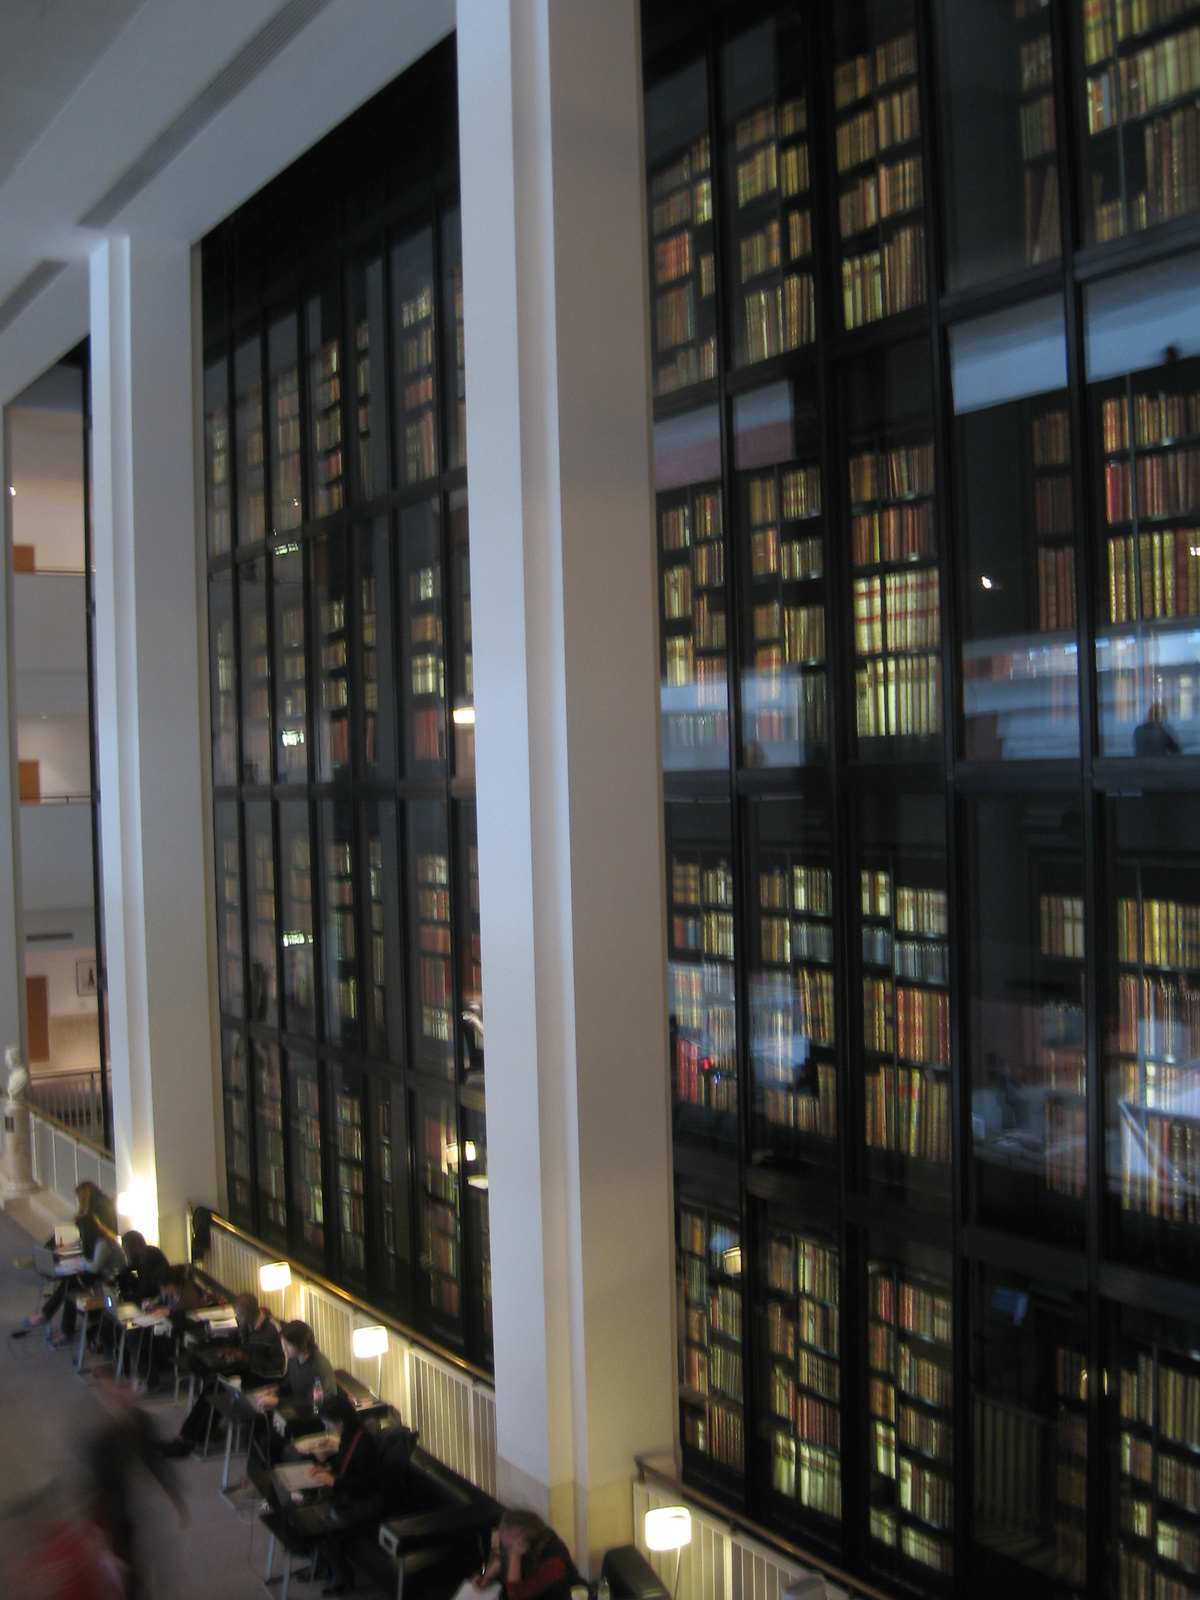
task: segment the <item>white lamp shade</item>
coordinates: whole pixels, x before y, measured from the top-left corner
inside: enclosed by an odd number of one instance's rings
[[[383,1325],[369,1325],[355,1328],[352,1333],[352,1348],[355,1358],[362,1359],[382,1356],[388,1352],[388,1331]]]
[[[646,1545],[652,1551],[677,1550],[691,1542],[691,1518],[689,1510],[682,1506],[665,1506],[646,1511],[644,1529]]]
[[[259,1271],[260,1286],[264,1292],[287,1289],[291,1283],[290,1265],[286,1262],[274,1262],[261,1265]]]

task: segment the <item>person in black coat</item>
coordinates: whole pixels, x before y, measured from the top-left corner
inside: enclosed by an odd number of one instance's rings
[[[343,1526],[338,1533],[329,1535],[320,1542],[318,1553],[330,1567],[331,1581],[322,1592],[325,1596],[345,1592],[354,1575],[344,1553],[344,1542],[355,1529],[379,1519],[382,1511],[381,1460],[378,1445],[373,1434],[365,1428],[352,1400],[336,1391],[324,1400],[321,1411],[325,1428],[338,1438],[338,1450],[328,1467],[314,1466],[311,1470],[314,1481],[331,1488],[331,1504]]]
[[[149,1245],[140,1231],[130,1230],[122,1236],[121,1243],[129,1265],[118,1281],[122,1298],[140,1306],[156,1297],[158,1274],[168,1266],[167,1257],[157,1246]]]

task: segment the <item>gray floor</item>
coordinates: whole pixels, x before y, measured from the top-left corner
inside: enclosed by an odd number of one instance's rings
[[[14,1269],[14,1256],[28,1256],[33,1242],[11,1218],[0,1212],[0,1447],[0,1551],[11,1544],[13,1501],[43,1488],[69,1504],[78,1476],[72,1448],[96,1423],[100,1410],[93,1381],[76,1376],[72,1352],[47,1348],[39,1329],[15,1340],[10,1333],[38,1304],[38,1281],[31,1271]],[[260,1594],[267,1540],[250,1506],[236,1510],[218,1495],[222,1460],[216,1455],[207,1461],[192,1457],[176,1464],[178,1486],[185,1499],[187,1522],[183,1527],[172,1504],[152,1480],[143,1487],[139,1519],[141,1546],[154,1600],[239,1600]],[[169,1388],[164,1397],[150,1396],[145,1403],[164,1438],[175,1433],[185,1412],[172,1406]],[[292,1585],[297,1600],[320,1594],[320,1586]]]

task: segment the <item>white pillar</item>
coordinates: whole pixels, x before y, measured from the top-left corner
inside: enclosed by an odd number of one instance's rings
[[[675,1424],[665,928],[638,16],[637,0],[549,5],[548,0],[458,0],[458,46],[476,740],[499,1493],[547,1512],[581,1557],[632,1537],[634,1454],[672,1447]]]
[[[115,1148],[119,1188],[142,1192],[135,1223],[177,1258],[184,1254],[187,1200],[213,1204],[217,1193],[215,1119],[208,991],[207,923],[199,672],[195,640],[198,609],[193,458],[192,303],[188,246],[116,237],[97,247],[90,264],[94,525],[96,580],[96,701]]]
[[[0,492],[3,502],[3,538],[0,553],[0,729],[5,730],[0,740],[0,873],[0,922],[0,1052],[15,1044],[27,1061],[27,1024],[25,1010],[25,952],[21,911],[22,896],[17,743],[16,682],[12,548],[12,499],[9,493],[13,473],[10,413],[5,409],[3,420],[3,481]]]

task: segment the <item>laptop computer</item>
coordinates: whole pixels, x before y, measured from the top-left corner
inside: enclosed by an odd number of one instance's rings
[[[298,1501],[309,1500],[328,1491],[328,1487],[313,1480],[311,1462],[304,1461],[281,1464],[272,1469],[270,1476],[272,1484],[281,1506],[288,1506]]]

